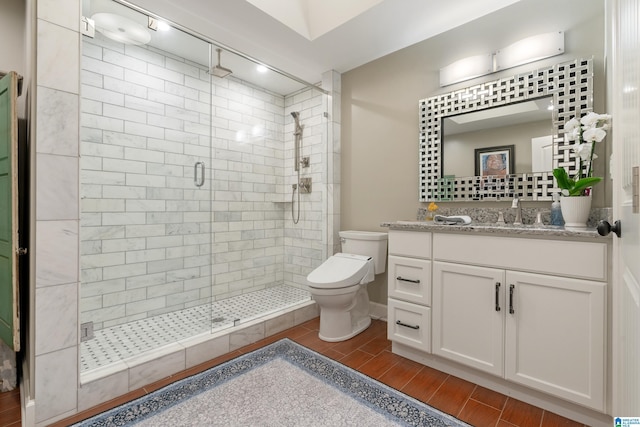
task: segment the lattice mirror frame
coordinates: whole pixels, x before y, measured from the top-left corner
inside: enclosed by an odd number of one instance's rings
[[[445,117],[549,96],[553,97],[552,125],[553,129],[553,168],[565,167],[570,175],[574,175],[580,163],[570,148],[572,142],[564,140],[564,123],[574,116],[580,116],[592,110],[593,94],[593,59],[578,59],[506,78],[491,81],[452,92],[427,98],[419,101],[420,126],[419,149],[419,201],[497,201],[516,197],[540,201],[551,200],[552,194],[559,191],[555,186],[552,171],[532,173],[512,174],[505,177],[442,177],[441,152],[442,121]]]

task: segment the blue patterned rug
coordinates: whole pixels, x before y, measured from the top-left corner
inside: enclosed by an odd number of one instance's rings
[[[426,405],[362,374],[287,339],[277,342],[165,387],[138,399],[83,421],[74,426],[226,426],[386,426],[390,425],[411,426],[469,426],[463,422]]]

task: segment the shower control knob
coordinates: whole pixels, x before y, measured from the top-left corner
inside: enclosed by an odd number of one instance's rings
[[[615,221],[613,227],[607,220],[603,220],[598,223],[597,229],[598,233],[602,236],[607,236],[610,232],[614,232],[617,236],[617,237],[621,237],[621,223],[619,220]]]

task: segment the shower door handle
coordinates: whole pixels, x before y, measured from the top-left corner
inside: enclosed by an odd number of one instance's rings
[[[203,186],[205,179],[205,166],[204,162],[199,161],[194,164],[194,183],[196,187],[200,187]],[[199,168],[200,170],[200,175],[199,177],[198,170]]]

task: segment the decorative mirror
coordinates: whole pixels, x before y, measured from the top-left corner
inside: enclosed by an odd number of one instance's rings
[[[540,201],[550,200],[556,191],[552,170],[557,167],[565,167],[572,176],[580,165],[571,148],[571,142],[564,140],[564,123],[571,118],[592,110],[593,92],[593,59],[578,59],[506,78],[491,81],[467,88],[421,100],[419,104],[420,122],[419,201],[497,201],[516,197]],[[529,137],[521,132],[516,132],[502,140],[492,133],[477,138],[486,142],[460,144],[460,141],[469,140],[471,136],[452,138],[453,133],[460,134],[467,131],[460,123],[483,122],[478,128],[491,121],[505,125],[509,120],[506,115],[523,117],[506,108],[518,110],[550,110],[547,119],[538,115],[531,119],[517,119],[507,125],[519,131],[543,123],[545,136],[538,138]],[[456,159],[456,163],[469,163],[466,169],[459,165],[448,171],[444,161],[448,158]],[[536,140],[525,147],[518,139]],[[455,146],[454,141],[465,150],[449,149]],[[461,128],[454,132],[446,130],[454,126]],[[493,162],[494,170],[487,166],[487,162]],[[503,168],[497,169],[501,161]],[[526,162],[518,161],[527,158]]]

